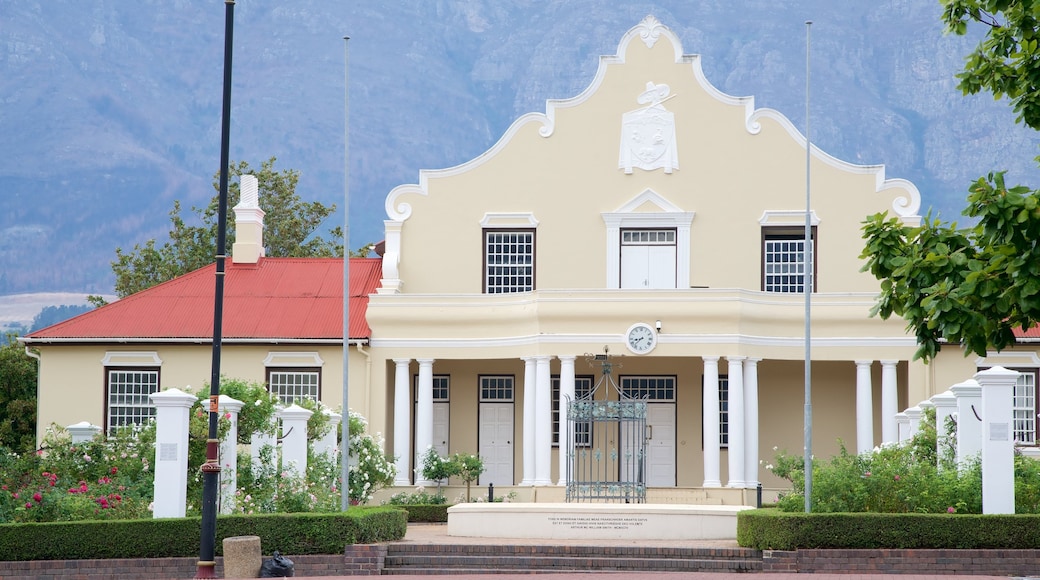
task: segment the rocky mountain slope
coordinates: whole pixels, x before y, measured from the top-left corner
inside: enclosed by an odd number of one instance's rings
[[[344,194],[344,61],[349,50],[351,247],[382,239],[383,198],[395,185],[416,182],[419,169],[453,166],[488,149],[519,114],[544,110],[545,99],[573,97],[592,80],[600,54],[613,54],[623,33],[651,13],[682,37],[687,53],[701,53],[707,79],[725,93],[756,96],[756,106],[779,109],[799,127],[805,127],[805,20],[812,19],[812,141],[834,156],[857,163],[887,165],[887,176],[910,179],[922,190],[924,204],[957,218],[969,182],[992,169],[1009,169],[1010,181],[1040,184],[1035,162],[1037,135],[1014,124],[1011,109],[987,96],[962,97],[953,77],[975,39],[943,36],[936,1],[880,0],[875,2],[667,0],[623,3],[600,0],[261,1],[241,0],[236,4],[231,158],[253,164],[276,155],[279,167],[300,170],[299,194],[341,207]],[[0,294],[49,291],[109,293],[113,282],[109,264],[117,247],[129,248],[150,238],[165,239],[169,210],[177,198],[187,207],[204,204],[213,194],[213,176],[218,171],[224,18],[224,3],[182,0],[0,1]]]

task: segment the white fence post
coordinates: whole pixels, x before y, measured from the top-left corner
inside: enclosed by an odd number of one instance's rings
[[[329,429],[319,440],[315,442],[315,452],[324,453],[331,461],[335,462],[338,456],[337,452],[339,445],[339,439],[337,435],[337,428],[342,419],[342,415],[335,412],[325,407],[322,412],[328,417]]]
[[[307,421],[313,412],[294,404],[278,412],[282,423],[282,440],[281,444],[282,458],[282,472],[294,471],[296,475],[301,477],[306,475],[307,463]]]
[[[895,415],[895,419],[897,431],[897,443],[901,445],[909,441],[911,437],[910,434],[910,420],[905,412],[900,412]]]
[[[957,399],[957,408],[956,461],[960,467],[981,452],[982,434],[981,397],[981,387],[975,379],[971,379],[954,385],[949,389]]]
[[[72,444],[91,441],[103,429],[99,426],[93,425],[86,421],[67,426],[66,429],[70,434]]]
[[[942,468],[942,462],[944,451],[944,447],[948,445],[951,435],[947,433],[946,427],[946,423],[949,418],[955,416],[957,411],[957,399],[950,390],[934,396],[930,399],[934,405],[936,413],[936,446],[938,467]]]
[[[975,374],[975,379],[981,386],[983,435],[981,456],[982,464],[982,501],[984,514],[1015,514],[1013,411],[1014,387],[1020,373],[997,366]]]
[[[223,514],[232,513],[235,507],[235,498],[237,487],[237,456],[238,416],[245,403],[240,401],[225,395],[220,395],[218,401],[218,410],[222,416],[227,415],[230,425],[228,432],[220,444],[219,453],[219,462],[221,469],[219,503],[219,512]]]
[[[191,407],[198,401],[197,397],[175,388],[149,395],[152,402],[156,409],[156,436],[155,453],[153,518],[184,517],[186,512],[186,488],[187,484],[189,417]]]
[[[919,433],[922,414],[922,410],[918,405],[907,409],[903,412],[908,420],[908,426],[906,442],[909,442]]]

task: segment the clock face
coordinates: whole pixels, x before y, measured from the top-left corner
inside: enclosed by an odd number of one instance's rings
[[[648,325],[641,323],[637,323],[628,330],[627,337],[627,345],[630,350],[637,354],[645,354],[649,352],[656,346],[657,336],[655,330]]]

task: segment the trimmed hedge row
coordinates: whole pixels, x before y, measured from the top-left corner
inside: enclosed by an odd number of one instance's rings
[[[737,541],[740,546],[764,550],[829,549],[1033,549],[1040,547],[1040,515],[1012,515],[872,513],[819,513],[781,512],[775,509],[758,509],[739,512],[737,523]]]
[[[0,525],[0,561],[181,557],[198,556],[200,544],[201,517],[185,518],[9,524]],[[218,516],[216,530],[216,555],[222,555],[222,540],[227,537],[251,535],[260,536],[263,553],[280,552],[290,554],[342,554],[347,545],[403,539],[407,529],[407,512],[397,507],[354,508],[344,513],[311,513],[234,515]]]
[[[450,505],[442,504],[401,504],[394,506],[405,509],[408,513],[408,522],[419,523],[447,523],[447,511]]]

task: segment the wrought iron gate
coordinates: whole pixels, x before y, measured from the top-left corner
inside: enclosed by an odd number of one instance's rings
[[[636,503],[644,503],[646,499],[645,468],[647,431],[646,420],[647,405],[645,401],[629,398],[619,388],[613,377],[610,357],[606,354],[592,356],[589,364],[601,364],[602,374],[595,387],[586,394],[566,402],[567,436],[560,446],[568,453],[566,502],[590,501]]]

